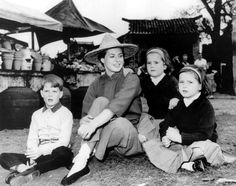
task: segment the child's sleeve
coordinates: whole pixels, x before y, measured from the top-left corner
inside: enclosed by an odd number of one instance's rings
[[[36,118],[36,114],[34,113],[31,118],[31,121],[29,131],[27,142],[27,149],[37,149],[38,147],[39,142],[38,133],[38,124]]]
[[[168,127],[174,127],[175,125],[175,120],[177,120],[173,118],[175,118],[175,110],[171,110],[167,115],[164,120],[164,121],[161,122],[160,125],[159,131],[161,140],[163,136],[164,137],[166,134],[166,130],[167,132]]]
[[[51,154],[53,150],[61,146],[63,146],[67,147],[69,145],[70,141],[70,139],[72,131],[73,121],[73,117],[71,112],[67,110],[65,113],[60,115],[61,128],[60,132],[59,139],[57,142],[45,145],[41,145],[39,148],[41,154],[46,155]]]

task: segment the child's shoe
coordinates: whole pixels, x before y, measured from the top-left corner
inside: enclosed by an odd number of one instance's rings
[[[5,179],[5,183],[10,184],[10,180],[17,176],[17,175],[20,173],[16,171],[12,171],[12,173],[11,171]]]
[[[24,175],[20,173],[11,179],[9,184],[12,186],[20,186],[27,183],[31,181],[40,175],[40,172],[38,170],[34,170],[34,171],[26,175]]]
[[[196,171],[201,171],[202,173],[205,169],[203,161],[200,159],[196,160],[195,160],[193,165],[193,169]]]

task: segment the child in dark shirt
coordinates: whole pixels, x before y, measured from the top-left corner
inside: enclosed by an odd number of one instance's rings
[[[155,166],[167,172],[175,173],[180,168],[192,171],[198,170],[203,172],[206,165],[219,165],[235,161],[234,157],[230,158],[225,156],[222,152],[220,146],[216,143],[217,137],[214,109],[206,96],[208,92],[207,85],[205,82],[205,74],[204,70],[194,65],[188,65],[181,69],[179,77],[179,88],[180,94],[184,97],[178,103],[176,107],[168,113],[164,121],[160,123],[160,135],[161,141],[155,148],[159,149],[157,154],[156,152],[156,157]]]
[[[139,138],[141,142],[144,140],[150,139],[158,134],[159,123],[163,120],[170,109],[174,108],[177,104],[180,97],[181,97],[178,91],[178,83],[176,79],[172,76],[170,74],[172,68],[168,52],[162,48],[156,47],[148,50],[146,54],[147,59],[146,66],[147,71],[147,75],[141,78],[140,78],[142,90],[144,96],[147,101],[148,109],[148,114],[143,114],[138,128],[139,130]],[[153,129],[154,126],[156,131],[147,131]],[[145,131],[141,130],[144,129]]]
[[[166,115],[169,109],[172,109],[176,105],[180,96],[178,92],[178,83],[176,79],[172,76],[167,73],[171,70],[171,65],[167,51],[161,48],[155,47],[157,48],[152,48],[148,50],[146,54],[147,58],[146,66],[148,74],[147,76],[141,79],[141,85],[144,96],[147,100],[147,103],[149,108],[148,113],[156,119],[163,119]]]

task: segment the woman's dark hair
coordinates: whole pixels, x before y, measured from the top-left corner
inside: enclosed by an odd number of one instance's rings
[[[98,59],[101,60],[101,58],[104,58],[106,54],[107,50],[111,49],[113,48],[110,48],[99,52],[98,55]],[[122,50],[122,54],[124,55],[124,49],[123,48],[119,48]],[[116,47],[115,46],[115,48],[116,48]]]

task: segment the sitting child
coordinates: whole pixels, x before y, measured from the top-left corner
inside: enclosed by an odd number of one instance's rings
[[[152,161],[155,166],[167,172],[175,173],[180,168],[192,171],[198,170],[200,171],[204,171],[206,165],[220,165],[224,163],[229,163],[235,161],[235,157],[225,156],[222,152],[220,146],[216,143],[217,137],[214,109],[206,96],[208,92],[207,85],[205,82],[205,73],[203,69],[194,65],[187,65],[181,69],[179,77],[179,90],[183,98],[179,102],[176,107],[171,110],[167,115],[164,121],[160,123],[160,137],[161,141],[156,140],[155,147],[155,160]],[[149,148],[144,142],[144,147]]]
[[[163,119],[166,115],[169,110],[176,106],[180,97],[178,90],[178,83],[176,79],[172,76],[167,73],[171,70],[171,65],[167,51],[161,48],[155,47],[157,48],[152,48],[147,51],[146,55],[147,59],[146,66],[148,75],[141,79],[141,85],[144,96],[146,98],[147,102],[149,108],[148,113],[156,119]]]
[[[175,77],[171,76],[170,73],[172,68],[168,52],[162,48],[156,47],[148,50],[146,54],[147,61],[146,63],[147,75],[141,78],[140,80],[143,94],[147,101],[148,108],[148,114],[142,114],[140,122],[138,126],[139,134],[139,138],[141,142],[146,138],[150,139],[159,134],[158,128],[159,124],[165,117],[169,110],[174,108],[177,104],[181,96],[178,91],[178,83]],[[156,131],[151,131],[154,127]]]
[[[69,145],[72,130],[73,120],[72,113],[64,106],[60,103],[60,99],[63,95],[63,80],[59,77],[52,74],[47,74],[43,79],[42,83],[42,87],[40,93],[45,103],[45,106],[34,112],[32,116],[29,131],[27,142],[27,148],[25,154],[12,153],[2,153],[0,156],[0,163],[2,167],[6,169],[10,169],[11,173],[6,178],[6,183],[12,185],[19,185],[26,183],[30,181],[35,177],[39,175],[48,171],[56,169],[60,167],[66,166],[70,166],[72,162],[73,154],[70,148],[68,147]]]

